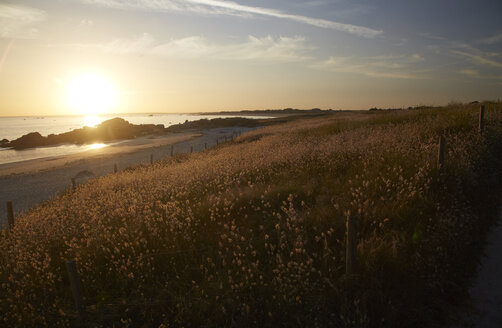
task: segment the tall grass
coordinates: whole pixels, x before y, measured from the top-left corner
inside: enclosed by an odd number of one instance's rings
[[[449,304],[463,295],[474,270],[484,234],[492,224],[501,184],[499,168],[502,140],[502,104],[488,104],[486,116],[486,131],[481,137],[477,132],[477,107],[433,109],[384,113],[337,113],[330,116],[295,121],[254,131],[204,153],[175,156],[151,166],[144,166],[96,179],[45,203],[18,219],[14,228],[3,232],[0,238],[0,326],[69,326],[78,323],[63,260],[73,258],[77,263],[91,325],[143,327],[260,326],[421,327],[444,317]],[[358,267],[355,275],[345,276],[345,220],[350,215],[358,219]],[[438,135],[445,135],[447,146],[444,166],[440,171],[436,165]]]

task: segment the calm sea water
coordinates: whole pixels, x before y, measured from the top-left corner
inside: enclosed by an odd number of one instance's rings
[[[81,128],[86,125],[97,124],[103,121],[116,117],[120,117],[128,121],[133,124],[164,124],[166,127],[172,125],[205,118],[210,119],[229,116],[213,115],[169,114],[117,114],[113,115],[104,115],[91,117],[85,116],[58,116],[24,117],[0,117],[0,139],[14,140],[30,132],[38,132],[44,136],[51,134],[58,134],[71,131],[75,129]],[[62,145],[60,146],[21,150],[16,150],[0,148],[0,164],[13,163],[28,160],[76,153],[92,149],[92,145]],[[244,116],[248,118],[259,118],[256,116]]]

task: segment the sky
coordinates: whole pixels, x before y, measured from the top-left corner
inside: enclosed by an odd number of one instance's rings
[[[283,108],[361,109],[433,105],[480,100],[499,100],[502,95],[502,0],[428,0],[414,1],[392,0],[147,0],[0,0],[0,116],[86,114],[86,110],[95,113],[170,113]],[[81,76],[94,76],[86,80]]]

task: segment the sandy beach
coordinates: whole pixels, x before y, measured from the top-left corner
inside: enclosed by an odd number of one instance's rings
[[[146,137],[116,142],[106,147],[90,150],[80,153],[63,156],[51,157],[20,162],[0,165],[0,228],[7,225],[6,202],[12,200],[15,215],[32,208],[39,203],[47,200],[61,192],[71,188],[72,184],[71,179],[75,178],[77,184],[84,183],[91,178],[113,173],[115,163],[119,171],[125,168],[140,164],[149,164],[151,155],[154,161],[170,156],[172,145],[174,154],[183,153],[203,151],[207,144],[208,148],[216,145],[218,138],[220,142],[236,133],[245,133],[253,128],[237,127],[230,128],[218,128],[178,133],[157,137]]]

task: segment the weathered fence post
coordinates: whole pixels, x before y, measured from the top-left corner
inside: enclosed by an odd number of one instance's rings
[[[117,164],[114,164],[114,173],[117,173],[118,169]]]
[[[6,205],[7,207],[7,215],[9,228],[12,228],[14,225],[15,221],[14,217],[12,201],[7,201]]]
[[[78,275],[76,264],[76,262],[72,259],[66,261],[66,266],[68,275],[75,304],[76,307],[83,325],[85,325],[86,319],[86,314],[85,305],[83,300],[82,289],[81,281]]]
[[[204,143],[204,148],[206,151],[207,147],[207,143],[208,142]]]
[[[439,140],[438,149],[438,159],[437,164],[439,169],[440,168],[443,166],[444,162],[444,154],[445,144],[445,140],[444,136],[440,136]]]
[[[76,183],[75,178],[71,178],[72,188],[74,191],[76,188]]]
[[[173,155],[173,149],[174,145],[171,145],[170,154],[171,158]]]
[[[217,137],[216,141],[216,145],[219,145],[219,138]]]
[[[193,146],[191,146],[190,149],[190,153],[194,152],[193,151]]]
[[[480,109],[479,118],[479,129],[478,129],[480,134],[482,134],[484,129],[484,119],[485,107],[483,104]]]
[[[346,227],[347,232],[346,241],[346,275],[354,274],[356,265],[357,257],[357,234],[355,218],[349,213],[347,216]]]
[[[153,164],[153,154],[150,154],[150,164]]]

